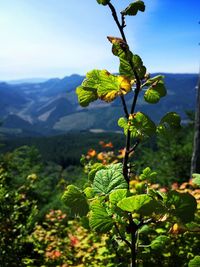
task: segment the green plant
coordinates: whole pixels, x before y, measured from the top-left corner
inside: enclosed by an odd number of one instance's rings
[[[29,254],[32,249],[32,244],[28,242],[27,238],[29,234],[32,230],[34,226],[34,219],[38,212],[36,203],[37,201],[32,198],[30,191],[33,189],[36,178],[37,180],[37,175],[33,173],[27,176],[25,183],[17,188],[12,189],[10,185],[13,177],[10,172],[10,170],[6,161],[1,160],[0,163],[0,234],[1,232],[0,245],[1,248],[0,253],[0,266],[11,266],[15,267],[20,266],[24,266],[22,262],[25,257]]]
[[[58,206],[62,209],[63,204],[60,200],[59,194],[61,193],[61,189],[57,188],[59,182],[61,181],[60,176],[61,168],[53,164],[44,166],[36,148],[24,146],[11,152],[0,155],[0,236],[0,266],[25,266],[25,262],[30,258],[34,258],[33,245],[28,239],[29,235],[33,231],[34,226],[38,219],[43,219],[42,214],[48,209]]]
[[[192,146],[193,128],[191,128],[191,125],[185,125],[177,132],[172,132],[166,136],[158,136],[155,138],[155,142],[145,142],[138,148],[137,153],[137,159],[134,160],[135,168],[138,173],[141,170],[147,165],[153,169],[155,169],[158,174],[154,181],[165,186],[170,186],[171,183],[176,182],[180,184],[189,180],[190,178],[190,170],[192,150]],[[148,160],[151,159],[151,161]]]
[[[140,234],[147,226],[153,229],[156,225],[165,224],[165,228],[168,229],[175,223],[186,224],[193,221],[197,206],[196,199],[189,193],[169,190],[166,194],[152,188],[151,184],[156,174],[151,168],[146,167],[138,178],[139,182],[133,191],[131,185],[133,177],[132,172],[133,167],[131,163],[130,158],[142,141],[156,134],[162,135],[167,137],[171,131],[175,131],[180,128],[180,116],[174,112],[168,112],[161,120],[157,126],[147,115],[140,111],[136,111],[136,106],[139,94],[144,93],[144,101],[151,104],[156,104],[160,99],[166,95],[166,89],[164,85],[164,77],[160,75],[152,77],[148,74],[141,58],[130,50],[124,31],[126,24],[126,16],[134,16],[140,11],[145,12],[145,6],[143,1],[135,1],[122,11],[120,20],[115,8],[110,0],[96,0],[100,4],[106,6],[111,10],[113,18],[121,34],[121,38],[115,37],[107,37],[112,45],[112,53],[119,58],[120,63],[118,75],[114,75],[105,70],[93,70],[87,73],[86,77],[81,86],[78,87],[76,91],[80,105],[86,107],[92,102],[98,99],[107,102],[111,102],[117,97],[121,98],[123,108],[125,116],[118,119],[118,125],[123,128],[126,139],[126,144],[122,162],[110,164],[106,165],[102,163],[90,163],[88,175],[89,179],[85,188],[81,189],[73,185],[68,186],[63,196],[64,203],[70,207],[72,215],[82,217],[89,221],[90,228],[100,233],[109,233],[115,240],[120,248],[120,242],[123,242],[129,249],[130,262],[132,267],[139,265],[143,267],[144,262],[141,256],[144,246],[148,246],[154,251],[159,251],[163,249],[171,242],[167,234],[167,230],[156,237],[149,244],[143,243],[143,239],[140,239]],[[132,94],[133,100],[129,111],[126,101],[125,94]],[[119,249],[116,246],[116,254]]]
[[[105,235],[99,236],[85,228],[81,224],[78,220],[70,220],[65,213],[60,210],[52,210],[46,215],[42,224],[37,224],[30,236],[30,240],[34,246],[34,252],[36,253],[37,257],[26,259],[29,260],[27,266],[29,266],[30,262],[35,266],[43,266],[47,267],[60,266],[75,266],[79,267],[106,266],[115,267],[115,255],[114,250],[109,242],[109,238]]]

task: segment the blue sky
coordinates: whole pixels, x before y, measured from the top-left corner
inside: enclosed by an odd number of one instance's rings
[[[84,74],[93,68],[106,69],[111,72],[117,72],[118,68],[118,59],[112,55],[110,43],[106,40],[106,36],[120,36],[111,16],[110,10],[106,7],[101,6],[97,4],[96,0],[0,0],[0,80],[5,80],[20,79],[34,77],[63,77],[75,73]],[[200,60],[200,25],[200,0],[179,0],[175,1],[171,0],[145,0],[146,12],[142,13],[135,17],[128,17],[126,32],[127,38],[132,51],[141,56],[149,72],[158,72],[191,73],[198,72]],[[112,2],[120,11],[132,1],[128,0],[113,0]]]

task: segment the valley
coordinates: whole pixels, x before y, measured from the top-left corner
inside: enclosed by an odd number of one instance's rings
[[[41,82],[27,81],[17,82],[17,81],[9,83],[3,82],[0,83],[0,119],[2,123],[0,131],[1,135],[12,137],[19,136],[38,136],[55,135],[73,131],[86,131],[100,129],[100,131],[118,131],[120,130],[116,123],[117,119],[124,114],[120,104],[120,99],[117,99],[109,105],[102,101],[97,101],[86,108],[81,108],[78,104],[77,97],[75,93],[76,87],[80,85],[85,77],[78,75],[72,75],[61,79],[56,78]],[[194,110],[195,100],[195,88],[198,78],[198,74],[174,74],[164,73],[166,86],[168,94],[156,106],[154,105],[142,102],[142,92],[136,110],[142,110],[153,119],[158,122],[165,112],[171,110],[175,111],[181,115],[183,124],[187,119],[185,111],[190,110]],[[126,95],[127,105],[131,105],[132,93]],[[100,115],[104,112],[104,118]]]

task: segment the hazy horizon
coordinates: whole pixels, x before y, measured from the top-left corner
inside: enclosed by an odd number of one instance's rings
[[[0,82],[15,83],[15,82],[20,84],[22,80],[22,82],[26,81],[32,83],[38,82],[41,82],[46,81],[52,79],[64,79],[65,77],[69,77],[74,75],[85,76],[85,74],[83,74],[73,73],[68,75],[62,76],[58,76],[42,77],[27,77],[15,79],[10,79],[0,80]],[[193,72],[161,72],[157,71],[159,72],[153,72],[149,74],[153,74],[152,75],[156,73],[162,74],[166,74],[179,75],[179,74],[186,75],[197,75],[200,73],[196,72],[197,73]]]

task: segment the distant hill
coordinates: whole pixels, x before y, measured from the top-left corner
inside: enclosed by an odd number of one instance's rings
[[[9,84],[15,84],[30,83],[39,83],[44,82],[48,80],[48,78],[28,78],[26,79],[14,80],[10,80],[6,82]]]
[[[56,78],[43,81],[29,82],[21,80],[22,84],[15,81],[15,84],[0,82],[0,119],[3,123],[2,127],[4,133],[13,135],[13,133],[23,136],[35,135],[40,136],[51,135],[73,131],[83,131],[100,129],[101,130],[115,131],[119,129],[116,122],[119,117],[123,115],[120,99],[117,99],[113,102],[109,104],[99,101],[93,102],[88,108],[82,108],[79,106],[75,92],[76,87],[80,85],[85,77],[75,74],[62,79]],[[137,110],[141,110],[145,112],[157,122],[166,111],[177,111],[182,117],[183,121],[186,119],[185,110],[194,110],[195,102],[195,89],[198,78],[198,74],[174,74],[164,73],[166,86],[169,94],[156,105],[149,104],[142,101],[142,93],[137,105]],[[132,94],[128,94],[126,98],[128,105],[131,105]]]

